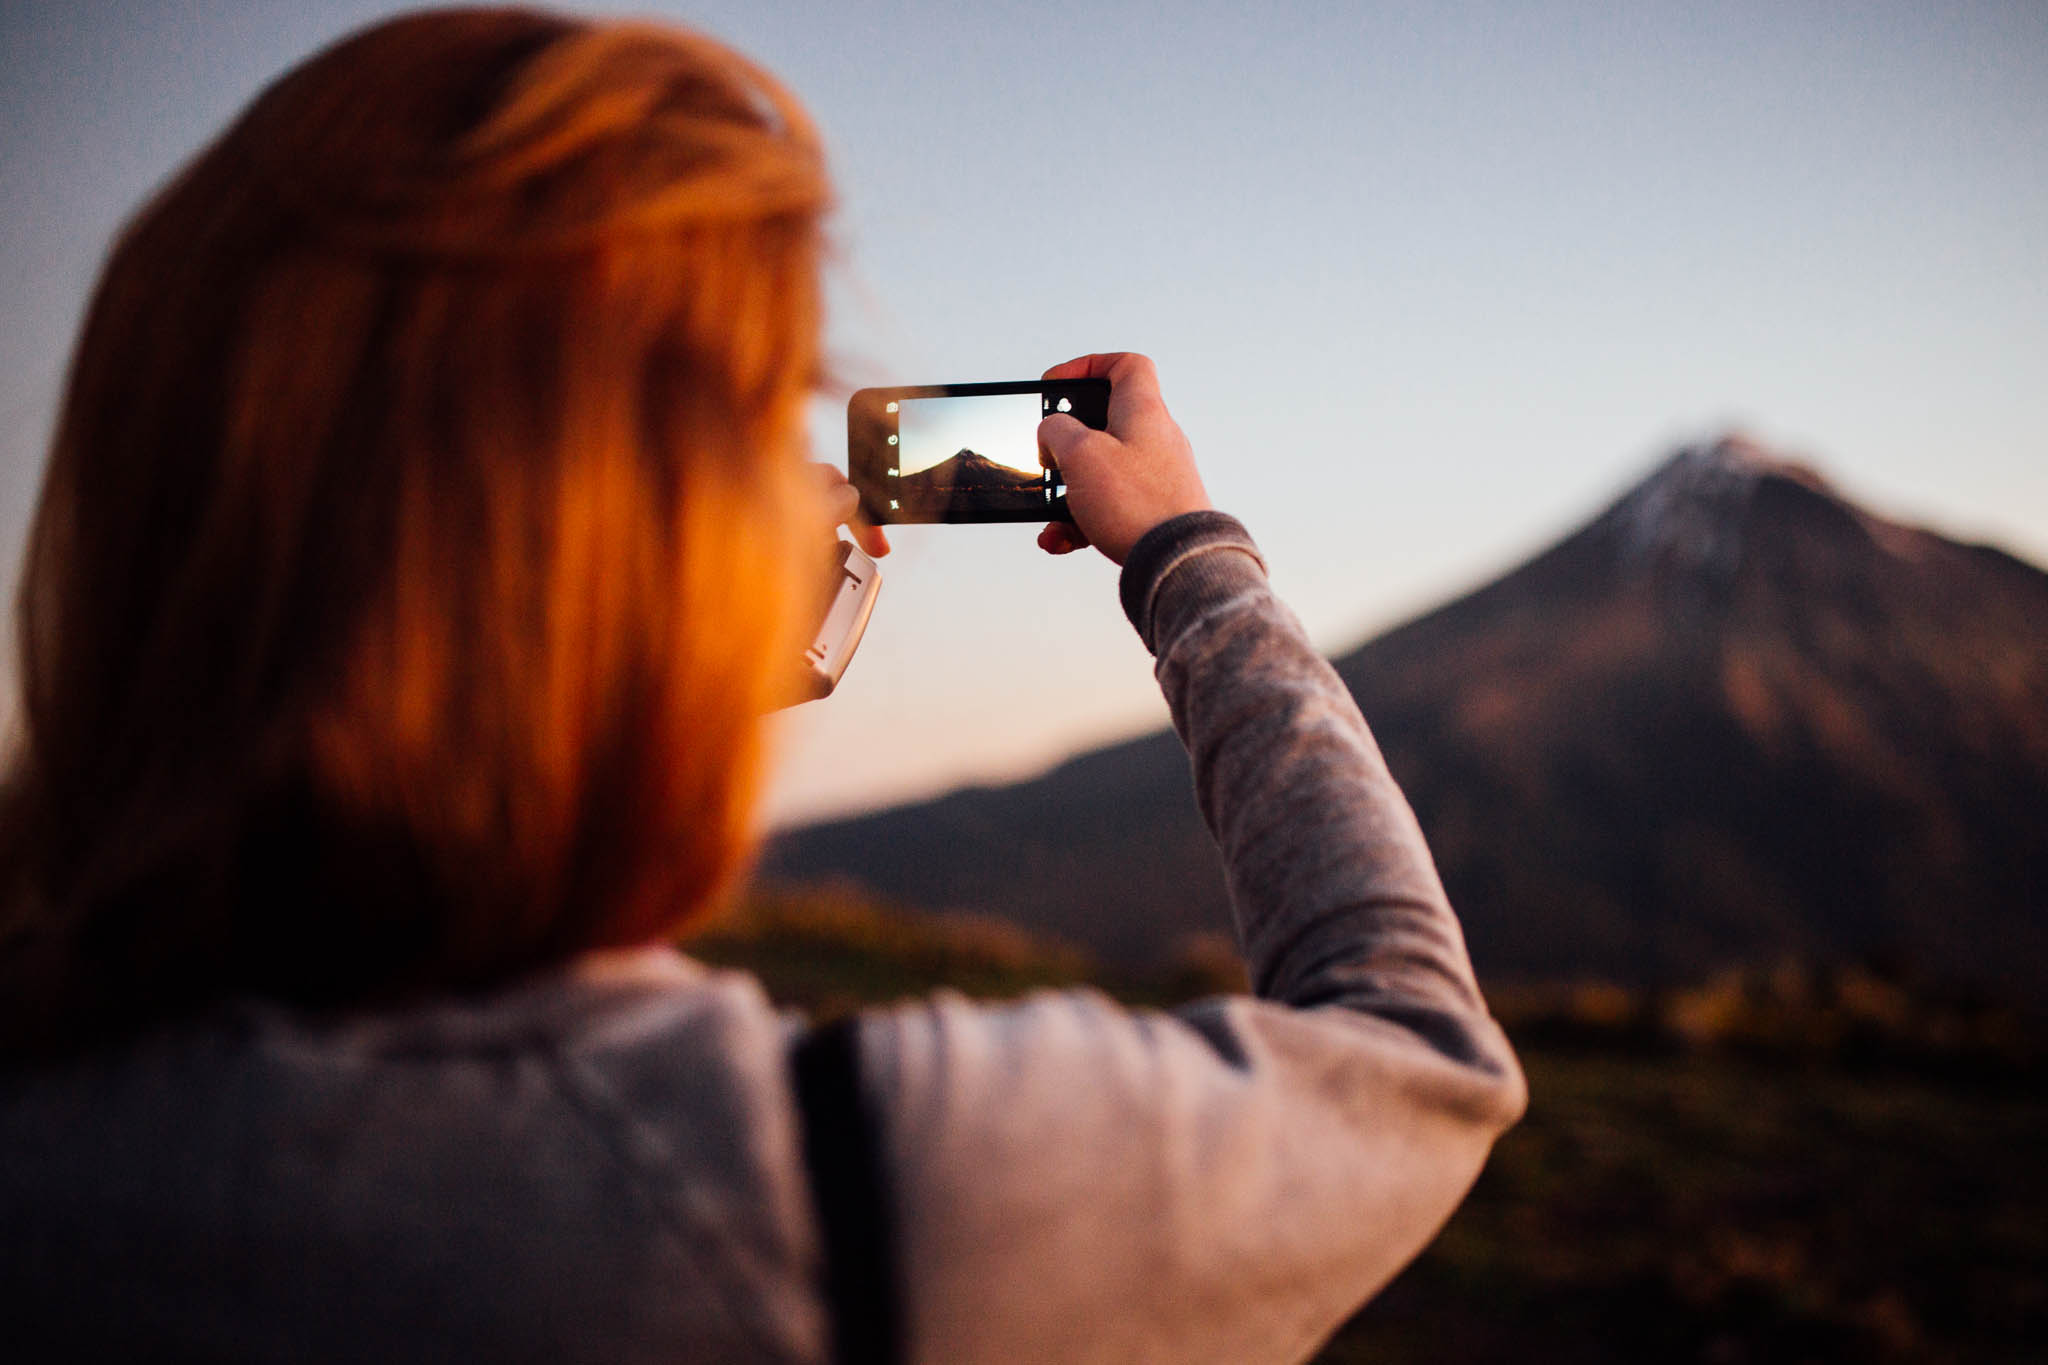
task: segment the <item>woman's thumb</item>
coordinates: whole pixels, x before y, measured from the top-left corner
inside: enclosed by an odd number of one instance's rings
[[[1092,430],[1069,414],[1056,413],[1044,418],[1037,429],[1037,440],[1041,464],[1046,467],[1064,467],[1064,457]]]

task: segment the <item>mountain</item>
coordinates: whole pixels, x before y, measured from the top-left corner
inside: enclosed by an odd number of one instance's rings
[[[1024,472],[994,461],[970,449],[963,448],[953,456],[942,462],[901,478],[898,487],[909,492],[934,491],[953,489],[1041,489],[1044,485],[1043,472]]]
[[[1678,452],[1586,525],[1504,576],[1335,660],[1424,824],[1481,971],[1497,978],[1598,977],[1649,986],[1691,978],[1729,963],[1879,959],[1932,980],[2035,998],[2048,976],[2048,574],[1993,547],[1963,544],[1862,511],[1812,471],[1735,437]],[[1156,960],[1187,934],[1228,923],[1218,861],[1196,816],[1179,744],[1165,731],[1078,757],[1036,779],[786,833],[764,865],[776,877],[848,876],[915,905],[990,910],[1128,963]]]

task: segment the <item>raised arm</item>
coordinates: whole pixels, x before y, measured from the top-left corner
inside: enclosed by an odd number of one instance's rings
[[[1143,466],[1161,450],[1136,448],[1113,403],[1110,431],[1078,437],[1050,422],[1040,433],[1074,493],[1076,527],[1045,532],[1048,550],[1093,543],[1124,564],[1123,601],[1147,644],[1193,765],[1200,806],[1225,855],[1239,930],[1259,997],[1216,998],[1174,1013],[1128,1012],[1095,992],[1046,993],[1003,1008],[981,1008],[953,995],[865,1017],[859,1025],[862,1099],[877,1139],[910,1358],[923,1361],[1283,1361],[1300,1359],[1428,1242],[1471,1184],[1494,1137],[1521,1113],[1523,1077],[1476,991],[1460,935],[1416,825],[1348,693],[1269,589],[1256,549],[1237,522],[1201,507],[1155,505],[1165,516],[1102,514],[1121,488],[1168,488],[1204,504],[1199,483]],[[1092,357],[1075,364],[1110,373],[1118,397],[1158,403],[1138,357]]]

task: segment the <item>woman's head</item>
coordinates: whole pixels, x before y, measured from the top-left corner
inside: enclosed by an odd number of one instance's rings
[[[817,367],[819,222],[828,194],[817,141],[798,106],[768,77],[723,47],[686,33],[509,11],[456,11],[399,18],[341,42],[284,76],[128,226],[106,267],[80,341],[25,568],[20,616],[25,732],[0,831],[11,885],[0,925],[9,991],[46,990],[52,1014],[153,1013],[244,989],[318,1002],[485,982],[589,947],[648,940],[704,905],[747,853],[760,724],[791,674],[812,490],[799,468],[801,414]]]

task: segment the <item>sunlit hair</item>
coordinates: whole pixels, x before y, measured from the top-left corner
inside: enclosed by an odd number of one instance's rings
[[[819,224],[829,194],[817,140],[801,109],[769,76],[720,45],[685,32],[509,11],[450,11],[404,17],[358,33],[285,75],[144,210],[119,238],[85,321],[27,555],[19,607],[23,732],[0,818],[0,1046],[18,1049],[157,1018],[243,992],[319,1005],[484,985],[586,949],[658,938],[707,906],[749,855],[763,716],[793,674],[814,489],[800,477],[801,414],[817,368]]]

